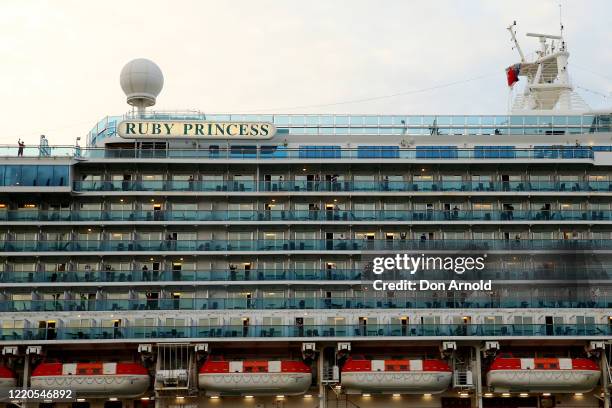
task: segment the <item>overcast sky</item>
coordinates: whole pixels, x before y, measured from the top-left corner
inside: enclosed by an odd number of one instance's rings
[[[119,73],[124,64],[137,56],[153,59],[164,72],[165,84],[155,108],[161,110],[200,110],[211,113],[222,112],[433,114],[484,114],[508,112],[508,96],[504,68],[519,60],[505,28],[516,19],[520,42],[526,53],[536,49],[537,40],[524,37],[527,32],[559,33],[559,0],[466,1],[448,0],[407,1],[380,0],[312,1],[297,0],[167,1],[0,0],[0,104],[1,120],[0,144],[15,144],[18,138],[35,145],[41,132],[47,135],[51,144],[73,144],[76,136],[84,136],[102,116],[125,113],[129,108],[119,84]],[[592,107],[611,106],[612,76],[611,29],[612,4],[610,0],[576,1],[562,0],[566,40],[570,51],[570,72],[575,84],[601,94],[578,90]],[[317,106],[397,94],[407,94],[364,102]],[[417,93],[410,92],[456,82],[460,84]]]

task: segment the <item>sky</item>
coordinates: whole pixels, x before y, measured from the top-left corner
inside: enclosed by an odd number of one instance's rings
[[[526,55],[538,48],[537,39],[524,37],[527,32],[559,33],[559,4],[570,54],[570,74],[582,97],[594,108],[612,107],[612,29],[610,25],[611,0],[423,0],[234,0],[230,1],[188,0],[53,0],[0,0],[0,103],[1,121],[0,144],[15,144],[19,137],[29,144],[38,144],[39,134],[45,134],[52,145],[73,145],[77,136],[83,137],[102,117],[130,111],[118,82],[121,69],[131,59],[142,57],[155,61],[164,73],[164,88],[157,99],[156,110],[198,110],[209,113],[359,113],[382,114],[502,114],[508,112],[509,98],[504,69],[519,60],[506,27],[517,20],[518,38]]]

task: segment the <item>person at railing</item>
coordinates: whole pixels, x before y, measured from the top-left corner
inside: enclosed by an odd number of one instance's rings
[[[459,217],[459,208],[455,205],[452,210],[452,215],[453,219],[458,219]]]
[[[383,189],[384,191],[388,191],[389,189],[389,177],[387,176],[385,176],[383,180]]]
[[[315,177],[314,182],[315,180],[315,191],[319,191],[320,183],[321,179],[319,174],[316,174]]]
[[[145,281],[150,281],[150,274],[147,266],[145,263],[142,268],[142,279]]]
[[[190,175],[188,181],[188,185],[189,191],[193,191],[194,189],[194,176],[192,175]]]
[[[20,157],[22,157],[24,153],[25,143],[20,139],[18,139],[18,152],[17,156]]]

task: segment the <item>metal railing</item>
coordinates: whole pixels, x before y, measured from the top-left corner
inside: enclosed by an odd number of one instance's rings
[[[217,192],[289,192],[293,193],[310,192],[444,192],[596,192],[612,192],[612,181],[517,181],[499,182],[467,181],[337,181],[257,181],[252,180],[230,181],[220,179],[218,180],[196,180],[192,181],[182,180],[142,180],[138,181],[114,180],[90,180],[73,182],[73,191],[152,191]]]
[[[0,221],[17,222],[25,222],[30,221],[56,223],[69,223],[77,221],[105,222],[168,221],[224,222],[228,221],[247,222],[271,222],[276,221],[284,223],[291,222],[339,222],[343,221],[358,222],[394,222],[401,221],[420,222],[439,221],[444,223],[456,221],[556,221],[612,221],[612,210],[591,210],[587,209],[567,210],[470,210],[451,209],[445,210],[306,210],[63,210],[59,211],[49,210],[0,210]]]
[[[7,342],[29,340],[70,340],[93,339],[103,340],[201,338],[213,339],[288,338],[370,338],[386,337],[407,338],[434,337],[563,337],[567,336],[580,337],[599,337],[612,335],[612,325],[602,324],[441,324],[419,324],[403,326],[388,324],[378,324],[365,327],[358,325],[306,325],[302,326],[286,325],[266,325],[234,326],[230,325],[208,326],[182,326],[178,327],[156,326],[106,327],[87,328],[83,327],[29,328],[1,329],[0,341]]]
[[[0,243],[0,252],[7,253],[34,252],[80,252],[84,253],[107,252],[190,252],[217,252],[306,251],[399,251],[404,250],[433,251],[505,251],[538,250],[583,251],[596,250],[612,250],[612,239],[514,239],[451,239],[437,240],[415,239],[396,239],[392,240],[380,239],[373,240],[355,239],[260,239],[238,240],[93,240],[57,240],[53,241],[35,240],[8,240]]]
[[[289,269],[256,269],[246,270],[238,269],[190,270],[186,269],[178,270],[109,270],[23,271],[5,270],[0,272],[0,282],[5,283],[62,283],[130,282],[134,283],[143,282],[147,284],[173,282],[233,282],[242,283],[246,282],[305,281],[321,282],[326,281],[359,281],[368,276],[362,269]],[[560,280],[574,281],[579,280],[606,280],[612,278],[612,265],[604,264],[591,264],[585,262],[580,265],[564,265],[536,266],[523,264],[502,266],[498,264],[487,267],[481,271],[471,271],[470,278],[474,280],[485,279],[495,280],[499,282],[509,280],[521,280],[526,281],[541,280],[545,281]],[[454,276],[453,271],[427,270],[427,278],[431,280],[444,280]],[[400,270],[394,277],[398,279],[417,280],[422,278]]]
[[[87,299],[61,300],[0,300],[0,311],[5,312],[77,311],[112,311],[145,310],[269,310],[273,309],[318,310],[343,309],[464,309],[468,308],[485,309],[510,308],[571,308],[575,309],[594,308],[612,308],[612,295],[600,295],[595,299],[564,299],[559,296],[536,295],[523,293],[499,298],[485,295],[469,296],[439,297],[428,295],[405,298],[375,298],[353,297],[309,298],[267,297],[263,298],[199,298],[161,299],[115,299],[111,298],[91,300]]]

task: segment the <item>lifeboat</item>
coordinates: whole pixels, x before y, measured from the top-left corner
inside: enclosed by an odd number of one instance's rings
[[[312,377],[310,368],[301,361],[276,360],[272,361],[228,361],[221,359],[216,360],[208,359],[199,370],[198,382],[201,389],[205,390],[207,395],[296,395],[305,393],[311,385]]]
[[[487,374],[487,384],[496,391],[501,392],[521,391],[528,392],[589,392],[597,385],[601,374],[598,365],[591,360],[583,358],[515,358],[511,356],[501,356],[494,359]]]
[[[452,377],[452,370],[444,360],[411,360],[405,359],[371,360],[358,356],[351,356],[344,364],[341,371],[341,383],[349,394],[355,393],[370,392],[395,393],[441,393],[449,388]]]
[[[113,363],[96,362],[92,363],[42,363],[33,370],[31,378],[31,387],[39,389],[73,389],[79,397],[102,397],[106,396],[121,397],[137,397],[145,393],[149,389],[150,379],[147,369],[138,363]]]
[[[16,388],[16,377],[14,373],[9,369],[3,366],[0,366],[0,389]]]

